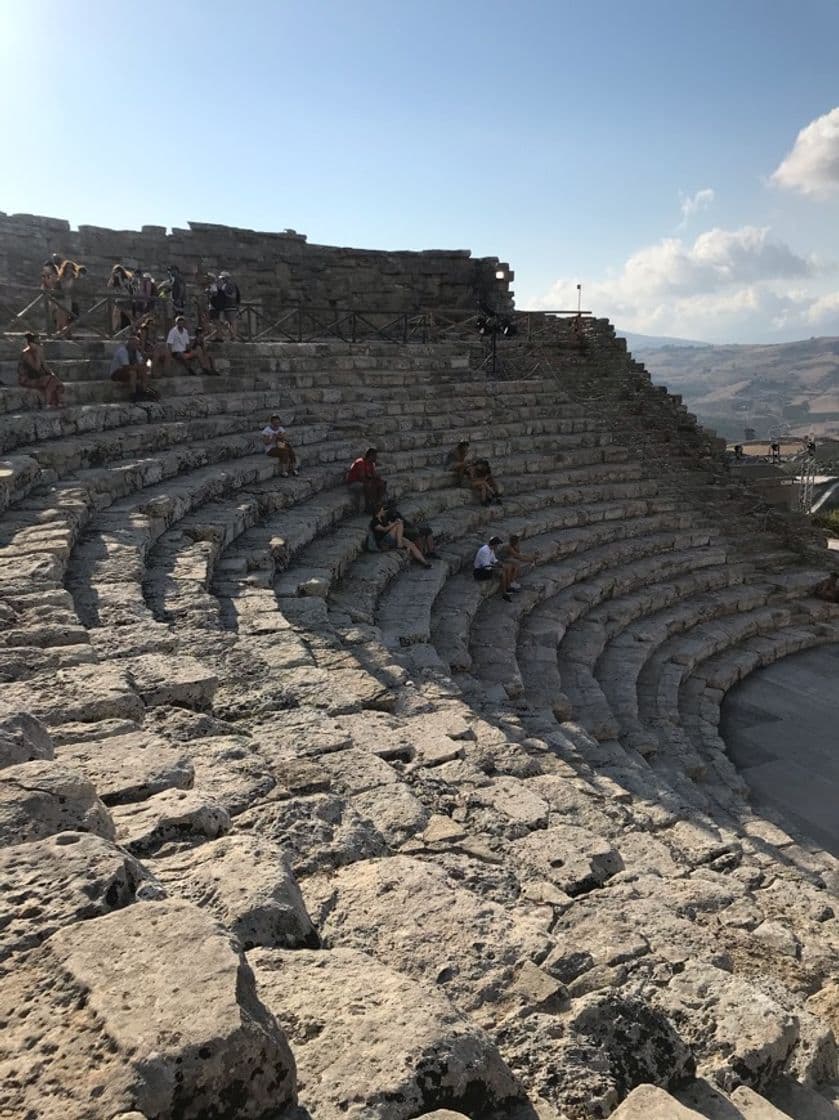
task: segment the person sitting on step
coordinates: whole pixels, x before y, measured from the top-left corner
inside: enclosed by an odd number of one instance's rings
[[[468,440],[461,440],[448,455],[447,462],[455,476],[457,485],[463,485],[469,482],[471,478],[472,464],[467,457],[470,445]]]
[[[140,340],[137,335],[132,335],[122,344],[117,347],[112,358],[109,369],[109,375],[112,380],[127,386],[132,400],[136,402],[158,400],[160,395],[150,386],[150,359],[146,359],[142,351]]]
[[[478,459],[471,466],[468,477],[472,488],[478,496],[482,505],[488,505],[493,502],[500,503],[501,499],[497,484],[492,474],[489,462],[485,459]]]
[[[473,562],[473,578],[477,581],[499,580],[502,597],[505,601],[512,601],[509,592],[515,576],[515,565],[504,563],[498,556],[496,550],[503,542],[501,537],[494,535],[476,551]]]
[[[380,550],[403,549],[407,551],[411,557],[428,569],[432,566],[417,545],[406,536],[404,522],[399,518],[393,518],[384,505],[380,504],[369,524],[369,530],[372,534]]]
[[[267,426],[262,431],[262,441],[268,455],[279,460],[281,477],[288,477],[289,471],[296,477],[299,473],[295,452],[287,440],[285,430],[282,426],[280,416],[272,413]]]
[[[817,597],[825,601],[832,603],[839,603],[839,573],[833,571],[823,580],[818,583],[813,590],[813,594]]]
[[[22,388],[33,389],[42,395],[46,407],[61,407],[63,402],[64,385],[46,365],[44,359],[38,335],[28,331],[25,335],[26,346],[22,350],[18,364],[17,375],[18,385]]]
[[[168,333],[166,343],[170,359],[182,367],[187,374],[196,375],[191,363],[195,356],[191,349],[189,332],[186,326],[186,321],[184,315],[178,315],[173,326]]]
[[[404,536],[418,547],[425,557],[431,557],[435,558],[439,555],[435,552],[432,527],[427,524],[416,525],[403,515],[394,504],[389,503],[386,508],[386,514],[393,521],[402,521]]]
[[[139,339],[139,347],[144,358],[147,359],[152,378],[164,376],[168,372],[172,359],[172,355],[166,343],[158,339],[157,332],[157,319],[155,313],[148,313],[140,318],[133,333]]]
[[[378,450],[370,446],[363,455],[355,459],[345,474],[345,482],[354,499],[356,510],[361,509],[362,501],[366,512],[375,512],[380,506],[384,498],[387,484],[378,472],[377,460]]]
[[[218,372],[215,366],[213,356],[206,347],[205,330],[201,327],[197,327],[191,345],[191,349],[194,359],[197,361],[200,373],[204,375],[216,376]]]
[[[523,553],[520,548],[521,538],[519,534],[511,534],[507,543],[499,546],[496,550],[496,554],[503,564],[512,565],[514,569],[509,590],[516,591],[520,590],[520,585],[517,581],[527,567],[535,565],[541,557],[539,549],[530,555]]]

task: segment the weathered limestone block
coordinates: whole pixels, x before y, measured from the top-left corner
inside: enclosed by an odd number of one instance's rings
[[[548,829],[532,833],[515,843],[513,851],[522,864],[555,883],[559,888],[572,897],[585,893],[601,885],[623,868],[623,859],[609,841],[574,825],[556,825]]]
[[[255,973],[259,996],[277,1016],[295,1050],[302,1101],[319,1120],[408,1120],[419,1112],[442,1104],[464,1109],[471,1115],[482,1115],[522,1098],[521,1090],[487,1035],[456,1012],[447,999],[432,987],[424,987],[354,949],[336,949],[330,952],[285,952],[258,950],[248,955]]]
[[[0,847],[37,840],[66,831],[90,832],[112,840],[115,835],[114,823],[91,783],[79,773],[53,761],[32,761],[0,770]]]
[[[119,843],[132,853],[141,857],[153,854],[168,844],[195,844],[204,839],[215,839],[230,829],[230,817],[221,805],[196,790],[168,789],[141,802],[113,807],[113,818]]]
[[[335,874],[313,876],[304,883],[304,897],[325,945],[354,946],[427,985],[441,985],[462,1006],[472,1006],[500,998],[524,959],[541,960],[550,945],[536,919],[512,911],[454,884],[442,868],[404,856],[394,856],[388,859],[370,859],[339,869]],[[492,945],[492,959],[484,950]]]
[[[373,822],[361,816],[348,801],[326,794],[316,794],[263,805],[242,813],[236,820],[236,831],[251,831],[274,839],[288,856],[296,875],[301,877],[326,868],[333,868],[384,855],[387,851],[386,841]]]
[[[643,1084],[652,1084],[673,1089],[694,1075],[695,1065],[691,1050],[664,1015],[642,1000],[615,993],[596,993],[575,1001],[571,1015],[564,1020],[565,1030],[555,1043],[546,1040],[546,1052],[538,1059],[540,1064],[549,1063],[549,1098],[571,1120],[608,1115],[628,1092]],[[668,1118],[679,1113],[660,1113]]]
[[[668,1014],[694,1049],[700,1072],[728,1091],[741,1082],[760,1091],[771,1083],[785,1067],[799,1039],[800,1027],[798,1019],[757,986],[703,962],[690,960],[680,973],[672,978],[667,988],[654,994],[656,1005]]]
[[[184,1120],[266,1120],[296,1102],[294,1061],[281,1029],[257,998],[252,973],[231,938],[210,917],[188,903],[170,900],[135,904],[112,914],[58,931],[5,980],[0,993],[0,1016],[4,1023],[0,1044],[0,1113],[50,1120],[110,1120],[121,1112],[139,1111],[149,1118],[178,1116]]]
[[[836,1107],[814,1090],[787,1077],[782,1077],[777,1079],[767,1093],[768,1098],[786,1116],[792,1117],[796,1120],[836,1120]]]
[[[417,1120],[469,1120],[469,1118],[462,1113],[453,1111],[449,1109],[437,1109],[432,1112],[425,1113]]]
[[[235,816],[256,803],[285,792],[277,789],[277,777],[252,741],[238,736],[212,735],[206,738],[196,738],[185,744],[194,770],[196,788],[222,805],[231,816]]]
[[[644,1084],[634,1089],[611,1115],[611,1120],[701,1120],[702,1114],[684,1106],[664,1090],[653,1085]]]
[[[372,823],[391,848],[397,848],[423,830],[429,821],[428,811],[404,782],[398,782],[394,784],[380,786],[352,796],[349,800],[358,815]]]
[[[99,836],[74,832],[62,832],[44,839],[0,849],[0,908],[8,917],[0,929],[0,961],[11,953],[31,948],[49,937],[56,929],[118,909],[132,902],[138,885],[148,876],[135,859]]]
[[[104,804],[111,806],[140,801],[169,788],[187,789],[193,785],[194,772],[185,748],[171,745],[161,737],[143,732],[132,733],[62,745],[56,751],[58,761],[85,775],[95,786]]]
[[[140,721],[143,716],[143,703],[131,686],[123,668],[116,665],[99,664],[77,666],[34,678],[24,683],[0,684],[0,707],[5,710],[26,710],[48,725],[77,721],[92,722],[113,718],[125,718]]]
[[[731,1101],[745,1120],[789,1120],[789,1114],[781,1111],[764,1098],[746,1086],[738,1086],[730,1095]]]
[[[125,662],[128,678],[145,703],[150,707],[167,704],[202,710],[209,709],[218,684],[218,676],[193,657],[184,655],[172,656],[161,654],[148,654]]]
[[[233,834],[169,857],[155,860],[149,865],[154,874],[170,891],[206,909],[237,936],[244,949],[259,946],[295,949],[304,947],[317,948],[318,940],[293,874],[279,846],[262,837],[245,834]]]
[[[0,716],[0,769],[34,760],[51,760],[54,756],[54,748],[52,740],[40,721],[24,712]]]

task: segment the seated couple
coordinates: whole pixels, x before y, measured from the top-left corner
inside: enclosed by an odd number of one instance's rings
[[[512,534],[506,546],[498,535],[494,536],[476,552],[473,563],[473,577],[477,581],[499,580],[502,597],[505,601],[512,601],[510,593],[521,590],[520,584],[516,581],[527,565],[533,565],[541,558],[538,550],[529,556],[520,550],[520,535]]]
[[[468,483],[483,505],[501,502],[500,491],[487,459],[468,460],[468,453],[470,445],[467,440],[459,442],[448,457],[448,462],[455,475],[457,484],[462,485]]]
[[[411,557],[428,569],[432,566],[427,557],[435,557],[433,535],[431,527],[426,525],[415,526],[409,521],[394,507],[381,504],[369,524],[369,534],[377,549],[384,551],[399,548],[406,550]]]

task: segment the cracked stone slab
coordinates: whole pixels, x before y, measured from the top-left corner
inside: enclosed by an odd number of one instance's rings
[[[46,939],[59,928],[95,918],[133,902],[137,887],[147,878],[147,873],[135,859],[100,836],[75,832],[62,832],[43,839],[0,849],[0,907],[9,917],[0,930],[0,960],[13,953],[32,948]]]
[[[108,811],[97,795],[92,783],[81,774],[57,762],[37,760],[6,768],[0,772],[0,847],[38,840],[65,831],[91,832],[108,839],[113,839],[115,834],[114,824]]]
[[[259,946],[294,949],[318,947],[319,940],[308,914],[295,878],[282,849],[269,839],[249,834],[233,834],[168,857],[153,860],[148,864],[154,874],[170,892],[205,908],[236,936],[245,950]]]
[[[328,1120],[409,1120],[420,1112],[445,1104],[468,1109],[470,1115],[482,1115],[522,1099],[523,1092],[486,1033],[459,1014],[437,989],[425,987],[355,949],[337,949],[321,953],[254,951],[248,957],[256,976],[259,995],[276,1014],[291,1041],[298,1064],[300,1096],[313,1115]]]
[[[236,1100],[236,1115],[244,1120],[262,1120],[296,1103],[296,1067],[282,1030],[256,996],[253,975],[230,934],[197,908],[179,900],[136,903],[114,913],[58,930],[5,979],[0,992],[0,1016],[4,1023],[0,1047],[0,1112],[10,1116],[37,1116],[39,1120],[110,1120],[121,1113],[139,1112],[148,1117],[176,1116],[189,1120],[220,1116],[219,1101]]]

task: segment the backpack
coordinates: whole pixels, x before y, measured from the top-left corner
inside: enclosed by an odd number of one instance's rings
[[[235,304],[239,294],[237,286],[233,280],[227,278],[224,282],[222,289],[225,298],[230,305]]]

